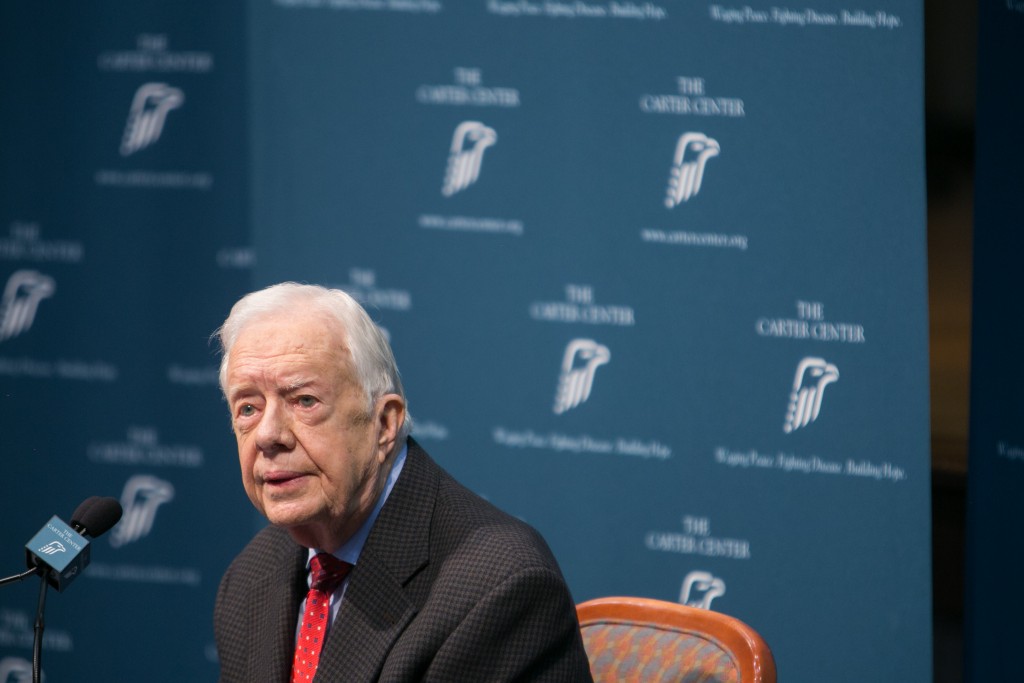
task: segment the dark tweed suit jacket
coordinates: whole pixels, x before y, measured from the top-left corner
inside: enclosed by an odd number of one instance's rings
[[[315,681],[467,682],[500,681],[591,681],[573,603],[558,566],[542,538],[532,528],[498,510],[457,483],[410,438],[406,464],[376,522],[350,578],[338,617],[330,629]],[[285,682],[289,679],[300,602],[307,591],[305,565],[308,552],[281,529],[269,527],[260,532],[233,562],[221,582],[215,609],[214,622],[223,683]]]

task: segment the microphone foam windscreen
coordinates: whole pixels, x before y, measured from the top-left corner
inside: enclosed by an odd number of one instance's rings
[[[76,512],[75,520],[84,528],[86,533],[95,538],[106,532],[119,521],[122,515],[122,508],[118,500],[108,497],[93,497],[84,502]],[[89,501],[93,501],[91,505],[86,505]]]
[[[82,526],[86,526],[80,521],[88,514],[88,510],[92,508],[101,498],[98,496],[91,496],[84,500],[75,510],[71,517],[71,522],[73,525],[77,523]]]

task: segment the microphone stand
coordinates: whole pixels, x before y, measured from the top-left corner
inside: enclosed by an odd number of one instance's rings
[[[33,683],[41,683],[41,673],[42,669],[41,664],[43,633],[45,626],[44,614],[46,595],[48,584],[47,578],[43,572],[40,578],[40,589],[37,610],[37,616],[34,628],[33,660],[32,665]]]
[[[41,665],[43,634],[45,627],[44,613],[48,584],[45,567],[32,567],[22,573],[0,579],[0,586],[22,580],[33,574],[40,574],[40,590],[38,600],[36,621],[34,627],[33,659],[32,664],[33,683],[41,683],[42,669]]]

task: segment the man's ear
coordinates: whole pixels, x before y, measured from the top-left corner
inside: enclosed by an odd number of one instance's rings
[[[381,460],[385,459],[393,450],[400,429],[404,422],[406,413],[405,403],[401,396],[394,394],[386,394],[377,402],[378,438],[378,444]]]

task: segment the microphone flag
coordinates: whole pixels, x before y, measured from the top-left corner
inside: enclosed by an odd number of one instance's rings
[[[25,546],[27,568],[38,567],[50,585],[61,593],[83,571],[90,561],[91,551],[90,542],[57,516],[53,516],[47,523]]]

